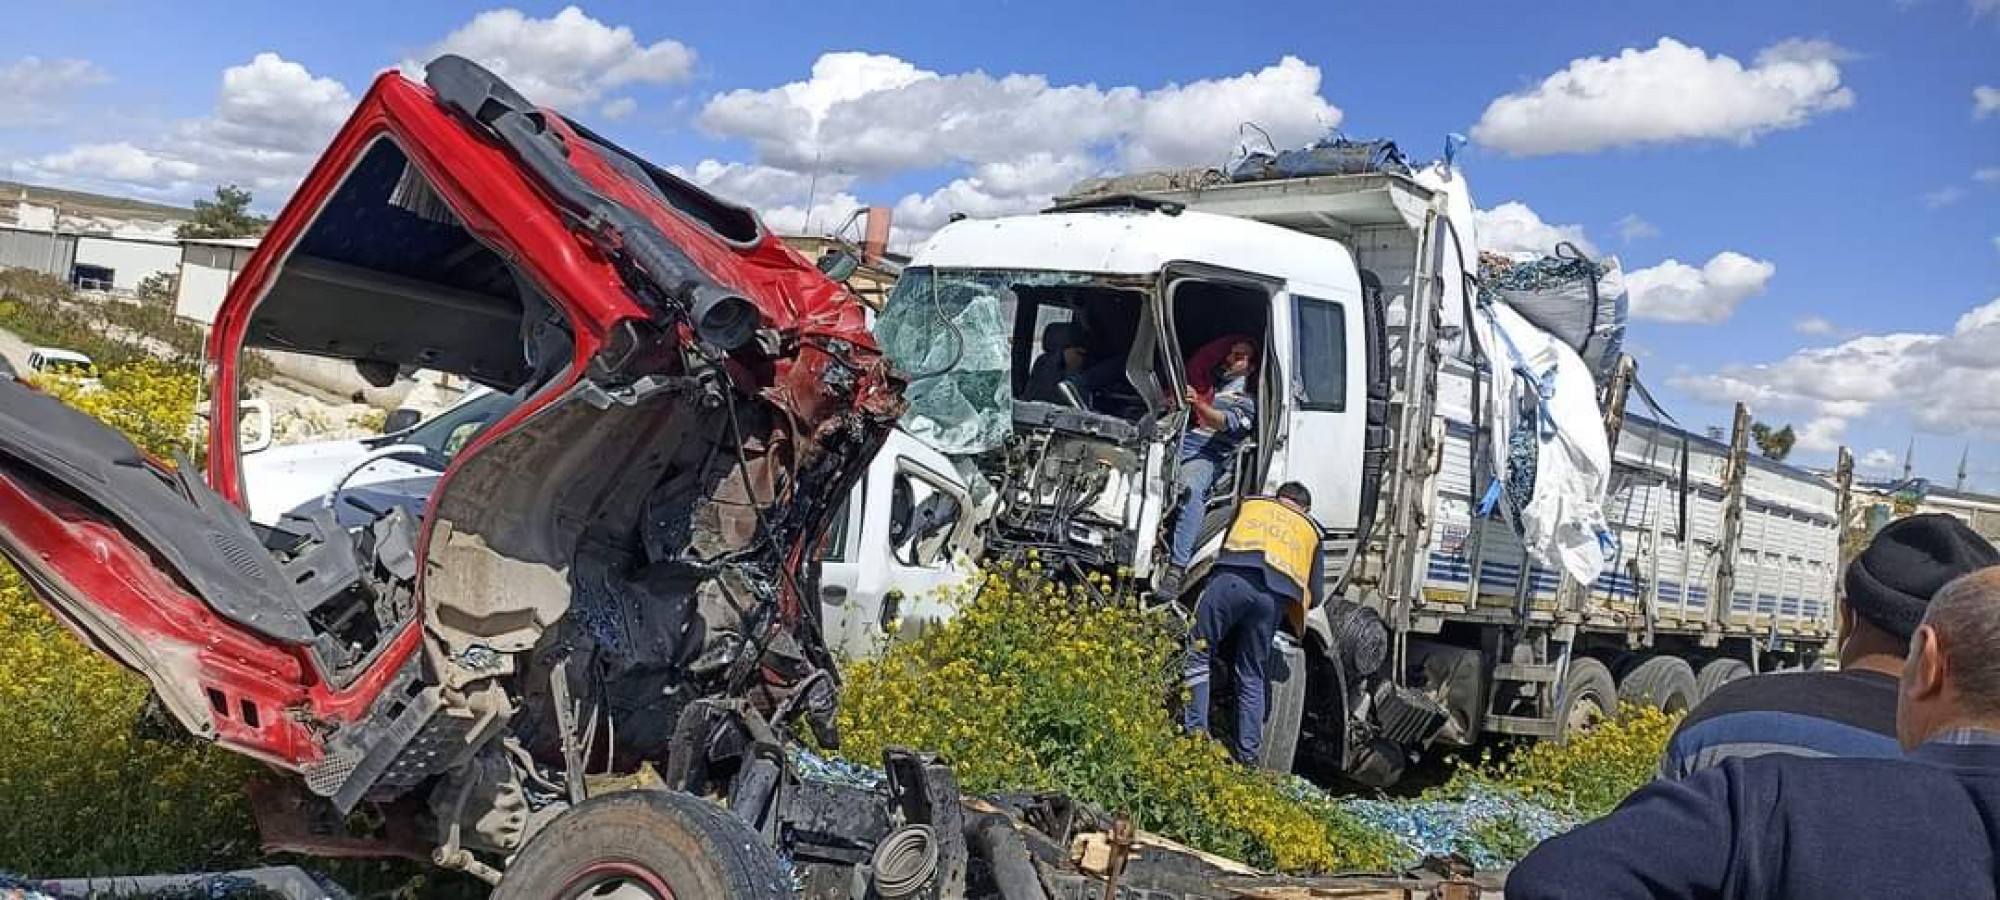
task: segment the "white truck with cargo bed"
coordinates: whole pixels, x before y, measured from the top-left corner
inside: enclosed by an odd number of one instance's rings
[[[1469,744],[1492,732],[1552,737],[1611,712],[1618,697],[1682,709],[1720,683],[1755,670],[1807,663],[1831,640],[1843,490],[1807,472],[1750,456],[1743,412],[1727,445],[1624,411],[1635,368],[1627,358],[1592,382],[1587,426],[1564,422],[1571,435],[1596,429],[1608,458],[1599,493],[1604,561],[1587,583],[1568,576],[1542,547],[1526,548],[1513,521],[1479,509],[1493,480],[1492,372],[1511,361],[1479,339],[1471,203],[1462,173],[1438,165],[1424,170],[1178,186],[1122,194],[1116,181],[1088,184],[1044,214],[950,224],[913,258],[875,327],[886,348],[914,377],[904,429],[959,461],[980,516],[981,552],[990,557],[1032,551],[1081,571],[1118,569],[1151,584],[1164,574],[1190,358],[1211,342],[1248,336],[1262,349],[1255,432],[1227,467],[1210,499],[1190,575],[1198,580],[1240,498],[1296,480],[1312,490],[1332,590],[1294,642],[1280,641],[1264,762],[1287,769],[1301,753],[1365,783],[1387,784],[1432,743]],[[1061,339],[1093,342],[1082,355],[1124,365],[1112,389],[1092,398],[1027,396]]]

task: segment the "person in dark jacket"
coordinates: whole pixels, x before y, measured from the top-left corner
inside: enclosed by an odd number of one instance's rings
[[[1914,897],[1993,898],[2000,894],[2000,641],[2000,568],[1987,568],[1955,580],[1937,593],[1913,636],[1898,688],[1897,733],[1906,759],[1810,758],[1784,754],[1732,759],[1683,779],[1655,781],[1629,797],[1613,814],[1539,846],[1509,874],[1505,896],[1525,900],[1544,898],[1794,898],[1816,900]]]
[[[1311,498],[1305,486],[1292,481],[1280,487],[1275,496],[1246,498],[1232,523],[1197,604],[1183,676],[1192,698],[1184,713],[1184,728],[1191,733],[1208,733],[1211,665],[1215,652],[1226,650],[1236,693],[1237,724],[1232,755],[1244,765],[1255,765],[1259,759],[1268,686],[1266,667],[1282,614],[1297,633],[1302,627],[1304,615],[1320,598],[1323,579],[1320,527],[1309,517]]]
[[[1847,568],[1838,609],[1841,636],[1840,670],[1767,674],[1727,683],[1702,701],[1678,726],[1661,761],[1660,778],[1680,778],[1732,758],[1781,753],[1805,756],[1900,757],[1895,738],[1896,683],[1911,636],[1933,594],[1946,583],[1969,572],[2000,563],[2000,552],[1956,517],[1928,513],[1901,519],[1885,527]]]

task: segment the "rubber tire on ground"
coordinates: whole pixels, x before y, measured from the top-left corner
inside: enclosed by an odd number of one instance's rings
[[[606,866],[635,868],[658,879],[679,900],[787,900],[793,896],[774,850],[743,821],[717,805],[683,793],[654,790],[630,790],[591,798],[562,814],[536,834],[508,868],[490,900],[548,900],[568,897],[592,871]]]
[[[1677,657],[1662,654],[1648,657],[1631,668],[1619,682],[1619,700],[1642,706],[1647,706],[1669,713],[1686,712],[1700,697],[1694,673],[1687,662]]]
[[[1696,703],[1704,701],[1723,685],[1754,674],[1749,665],[1739,660],[1728,658],[1718,658],[1707,662],[1700,668],[1696,680]]]
[[[1616,710],[1617,694],[1616,683],[1607,667],[1595,658],[1579,657],[1571,660],[1559,707],[1559,722],[1567,723],[1573,720],[1572,712],[1582,703],[1592,703],[1598,707],[1599,718],[1609,718]]]
[[[1268,667],[1269,685],[1264,729],[1259,756],[1259,769],[1288,775],[1293,770],[1306,700],[1308,677],[1306,652],[1297,642],[1281,637],[1277,643],[1282,650],[1274,648],[1272,663]]]

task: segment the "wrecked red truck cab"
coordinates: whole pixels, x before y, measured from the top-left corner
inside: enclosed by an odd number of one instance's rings
[[[396,72],[379,77],[282,213],[230,291],[212,330],[208,478],[154,464],[118,434],[54,400],[9,382],[0,386],[0,545],[58,616],[98,648],[146,676],[164,706],[187,730],[300,777],[299,815],[337,820],[364,803],[392,810],[442,862],[486,875],[589,794],[583,778],[657,770],[670,787],[699,793],[789,727],[810,727],[830,742],[836,677],[818,627],[812,550],[901,409],[901,383],[866,331],[863,306],[740,208],[721,201],[551,111],[538,109],[472,62],[443,56],[416,82]],[[422,516],[391,508],[356,530],[337,525],[329,508],[264,528],[247,520],[236,434],[245,355],[264,348],[345,360],[378,385],[416,367],[453,374],[522,400],[454,456]]]

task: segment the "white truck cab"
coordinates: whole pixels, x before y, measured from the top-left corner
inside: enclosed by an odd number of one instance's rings
[[[1257,347],[1254,432],[1239,443],[1203,513],[1203,544],[1214,545],[1240,498],[1295,480],[1308,486],[1314,497],[1312,513],[1330,538],[1352,541],[1372,510],[1381,477],[1361,478],[1369,448],[1371,364],[1367,335],[1381,327],[1379,304],[1371,308],[1354,254],[1341,243],[1240,218],[1183,210],[1177,205],[1118,202],[1032,216],[956,223],[937,233],[906,268],[876,331],[904,367],[923,374],[959,361],[933,383],[913,383],[908,430],[954,454],[975,457],[998,495],[986,550],[1039,549],[1096,568],[1125,568],[1140,579],[1156,579],[1164,567],[1164,535],[1179,497],[1172,488],[1188,418],[1183,389],[1208,377],[1187,368],[1211,343],[1244,336]],[[1084,336],[1086,368],[1108,363],[1119,371],[1086,402],[1036,394],[1038,373],[1055,365],[1064,348],[1046,345],[1057,331]]]

